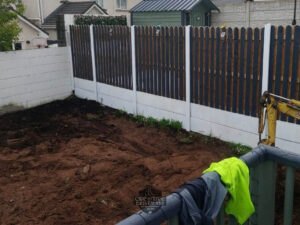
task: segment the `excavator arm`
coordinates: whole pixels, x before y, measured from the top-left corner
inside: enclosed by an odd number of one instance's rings
[[[300,120],[300,101],[294,100],[289,99],[266,92],[265,92],[261,98],[260,102],[259,123],[259,142],[266,145],[275,146],[276,130],[277,116],[278,112],[282,113],[297,119]],[[268,139],[261,139],[262,134],[265,126],[266,120],[268,120]]]

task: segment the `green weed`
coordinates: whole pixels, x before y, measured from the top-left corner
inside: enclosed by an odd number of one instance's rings
[[[182,123],[178,121],[173,120],[161,119],[163,120],[158,120],[152,117],[150,117],[148,118],[141,115],[136,115],[128,114],[123,110],[118,110],[117,112],[116,110],[115,116],[120,117],[125,117],[134,121],[138,124],[144,126],[149,126],[159,128],[168,128],[173,130],[178,131],[182,129]]]
[[[233,151],[234,154],[240,156],[245,154],[251,151],[252,149],[251,147],[239,144],[231,143],[229,143],[229,145]]]

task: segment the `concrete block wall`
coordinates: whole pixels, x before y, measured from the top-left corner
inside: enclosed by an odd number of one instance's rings
[[[63,48],[55,48],[31,50],[4,52],[0,52],[0,112],[7,108],[11,109],[16,108],[27,108],[35,106],[55,100],[66,98],[72,94],[72,82],[71,67],[69,50],[68,46]]]
[[[294,0],[264,0],[248,2],[241,0],[212,0],[220,10],[221,12],[212,14],[212,26],[216,27],[225,24],[229,27],[263,27],[265,24],[270,23],[275,26],[284,25],[291,25],[293,20]],[[300,22],[300,13],[297,13],[297,21],[299,25]],[[300,4],[297,4],[297,12],[300,12]]]

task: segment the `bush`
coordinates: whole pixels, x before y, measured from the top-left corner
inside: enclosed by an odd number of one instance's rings
[[[127,20],[126,16],[90,16],[80,15],[76,15],[75,18],[75,24],[78,25],[127,25]]]

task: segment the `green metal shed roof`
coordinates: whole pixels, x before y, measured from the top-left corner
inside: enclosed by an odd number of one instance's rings
[[[204,3],[207,7],[207,8],[211,10],[215,10],[219,11],[219,9],[209,0],[144,0],[138,4],[129,11],[134,12],[142,12],[173,11],[190,11],[200,3]]]

